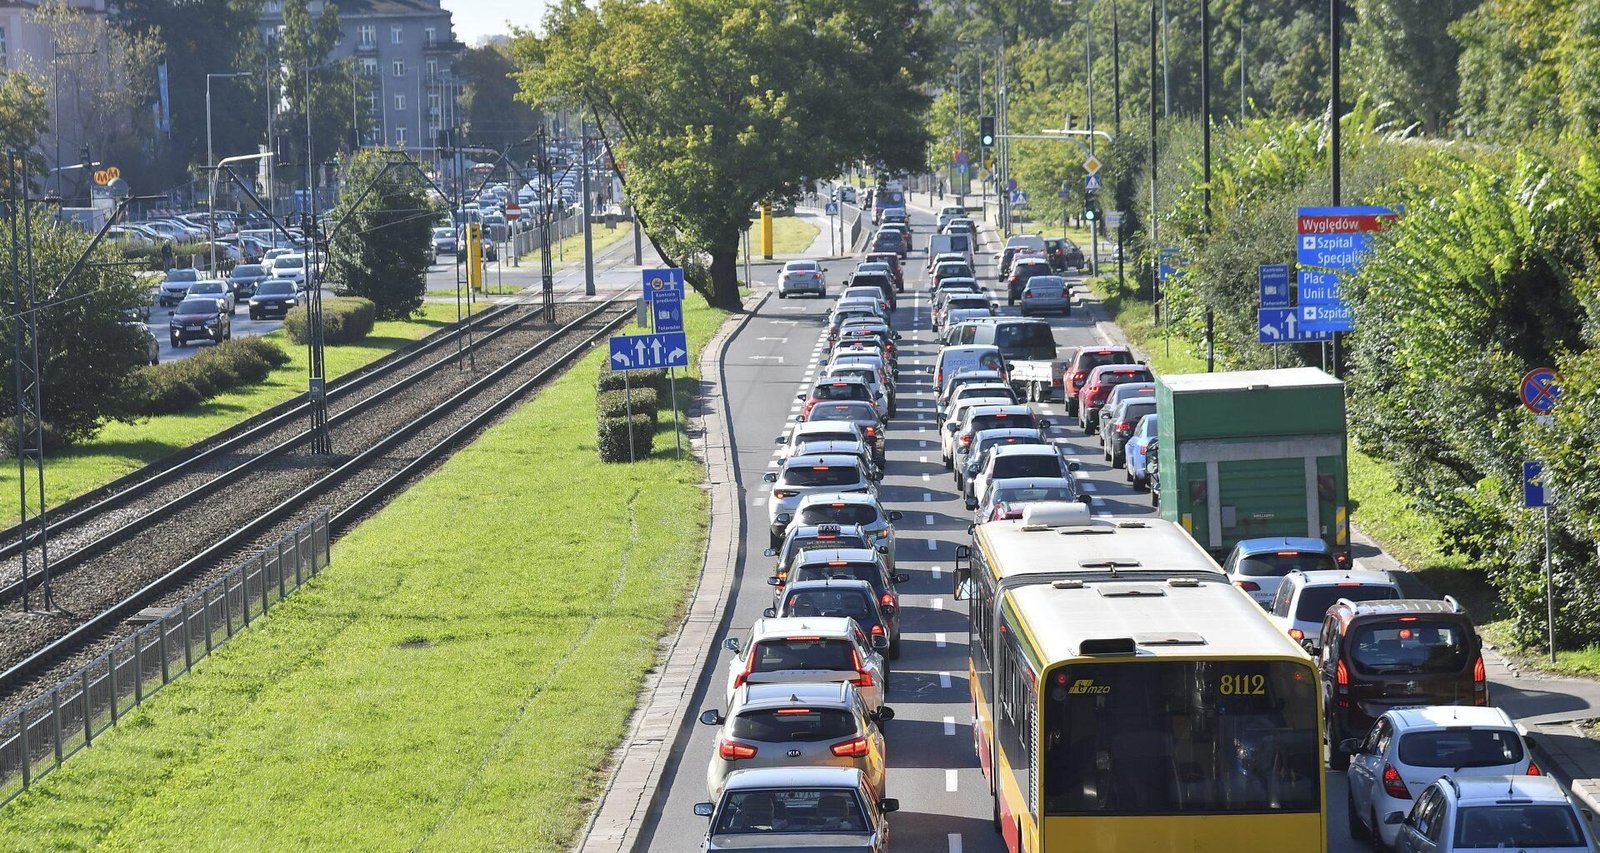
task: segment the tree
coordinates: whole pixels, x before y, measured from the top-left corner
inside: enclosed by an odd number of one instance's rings
[[[1600,40],[1600,0],[1487,0],[1448,29],[1460,42],[1460,118],[1474,133],[1484,133],[1524,139],[1530,131],[1557,134],[1568,131],[1591,136],[1600,130],[1600,55],[1595,46]]]
[[[1449,26],[1479,4],[1480,0],[1358,0],[1354,5],[1357,20],[1350,30],[1349,66],[1359,90],[1367,93],[1375,103],[1387,104],[1389,111],[1404,123],[1420,123],[1425,133],[1438,134],[1455,117],[1459,82],[1458,67],[1461,46],[1448,33]]]
[[[43,174],[44,162],[37,154],[36,147],[48,128],[49,118],[45,90],[18,71],[0,71],[0,152],[24,152],[29,159],[29,170],[36,176]],[[9,192],[9,169],[0,169],[0,191]]]
[[[924,125],[932,51],[922,27],[923,8],[914,0],[665,0],[604,0],[594,9],[577,0],[565,0],[548,14],[544,38],[524,33],[515,44],[525,96],[532,103],[566,103],[594,115],[609,135],[615,155],[626,165],[627,185],[654,243],[687,264],[690,278],[714,306],[738,307],[737,250],[752,204],[798,194],[804,180],[836,176],[856,161],[879,162],[890,172],[918,169],[926,162],[927,132]],[[706,275],[692,261],[708,257]]]
[[[124,417],[123,395],[129,376],[144,363],[146,340],[143,329],[124,323],[124,310],[141,304],[148,291],[128,267],[116,265],[122,260],[120,253],[108,244],[101,244],[76,275],[66,276],[91,239],[79,229],[51,222],[47,210],[35,205],[32,211],[32,228],[18,235],[25,248],[15,256],[25,276],[29,267],[25,244],[28,234],[32,236],[32,262],[38,311],[43,417],[51,434],[68,443],[89,438],[108,420]],[[0,381],[4,381],[5,395],[0,401],[0,420],[11,422],[16,416],[15,353],[10,343],[16,321],[14,310],[17,288],[25,285],[21,277],[12,277],[13,249],[8,225],[0,242],[0,301],[0,310],[5,313],[6,345],[0,347]]]
[[[329,161],[347,138],[353,101],[364,89],[352,63],[329,64],[328,55],[341,38],[337,6],[326,3],[320,15],[314,18],[310,11],[311,0],[283,0],[283,32],[267,53],[276,78],[277,89],[282,95],[286,108],[278,113],[276,133],[289,137],[302,175],[308,107],[311,113],[312,157],[316,163]]]
[[[336,224],[327,262],[328,277],[342,295],[361,296],[374,302],[379,319],[403,319],[415,314],[422,305],[429,265],[429,237],[435,211],[430,207],[423,180],[412,164],[389,165],[382,151],[368,149],[357,152],[349,168],[346,188],[331,217]]]
[[[456,71],[466,81],[462,101],[467,136],[474,145],[482,145],[502,151],[536,132],[541,122],[539,114],[527,103],[517,98],[519,88],[515,78],[517,68],[505,44],[496,42],[465,50],[455,65]]]

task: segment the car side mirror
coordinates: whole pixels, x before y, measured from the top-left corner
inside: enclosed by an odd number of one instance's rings
[[[777,614],[776,610],[773,608],[765,608],[762,613],[764,618],[776,618]]]
[[[883,635],[873,635],[871,639],[872,647],[876,650],[884,650],[888,649],[890,645],[890,641],[888,637]]]
[[[741,654],[741,645],[737,638],[730,637],[725,639],[723,643],[723,648],[736,654]]]
[[[1068,472],[1078,472],[1081,468],[1081,464],[1076,461],[1069,461],[1067,465]]]
[[[979,503],[976,498],[969,497],[965,499],[964,504],[966,509],[970,511],[974,511],[978,509]]]
[[[776,473],[768,472],[763,475],[763,481],[769,483],[773,483],[777,482],[778,477]]]
[[[175,315],[175,309],[167,311],[168,316],[172,316]]]
[[[892,334],[892,339],[897,341],[902,339],[903,336],[900,333],[896,332]]]
[[[876,710],[869,712],[868,716],[875,721],[881,723],[890,721],[894,719],[895,714],[892,708],[888,706],[882,706]]]
[[[880,554],[886,555],[890,552],[887,545],[878,545],[875,550]]]
[[[763,551],[763,555],[767,557],[774,557],[778,555],[778,550],[774,548],[768,548]]]
[[[880,481],[884,479],[884,474],[880,471],[873,471],[869,478],[875,481]]]
[[[1348,755],[1355,755],[1361,752],[1360,745],[1362,738],[1346,738],[1339,741],[1338,746],[1339,751]]]
[[[714,811],[714,804],[709,802],[694,803],[693,810],[695,815],[708,818],[712,816]]]
[[[1038,421],[1040,429],[1050,429],[1052,425],[1048,419],[1041,419]]]
[[[784,585],[782,579],[776,576],[770,576],[767,580],[768,585],[776,587]]]
[[[803,393],[795,395],[795,399],[804,401],[806,399],[807,395]]]
[[[716,709],[707,709],[700,715],[699,720],[702,724],[711,725],[721,725],[725,719]]]
[[[775,439],[774,443],[778,445],[782,445],[787,443],[787,436],[780,436]]]
[[[900,521],[903,517],[903,513],[900,511],[890,511],[887,516],[891,522]]]
[[[1079,494],[1079,502],[1086,506],[1093,507],[1093,496],[1086,494]]]
[[[1404,822],[1405,816],[1403,812],[1395,811],[1385,815],[1383,822],[1385,825],[1396,826]]]

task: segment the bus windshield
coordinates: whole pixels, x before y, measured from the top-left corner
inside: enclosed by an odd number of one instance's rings
[[[1321,754],[1317,728],[1317,685],[1309,667],[1285,661],[1168,661],[1069,664],[1055,671],[1045,692],[1042,755],[1044,812],[1056,816],[1156,815],[1315,812],[1321,809]]]

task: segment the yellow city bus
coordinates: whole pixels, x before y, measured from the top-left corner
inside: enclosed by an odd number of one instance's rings
[[[975,749],[994,798],[994,820],[1008,851],[1096,853],[1326,851],[1326,831],[1318,684],[1312,661],[1244,593],[1232,586],[1204,550],[1175,525],[1155,519],[1091,517],[1079,504],[1031,505],[1021,519],[983,523],[974,529],[975,548],[958,548],[954,595],[970,601],[969,677]]]

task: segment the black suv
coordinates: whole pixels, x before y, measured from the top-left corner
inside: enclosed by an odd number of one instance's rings
[[[1336,747],[1342,739],[1365,734],[1376,719],[1394,707],[1426,705],[1489,705],[1488,688],[1480,638],[1471,619],[1452,597],[1441,599],[1397,599],[1355,602],[1342,598],[1328,609],[1322,628],[1318,665],[1326,718],[1325,732],[1328,742]],[[1329,767],[1341,770],[1348,766],[1349,755],[1335,748],[1330,750]]]

